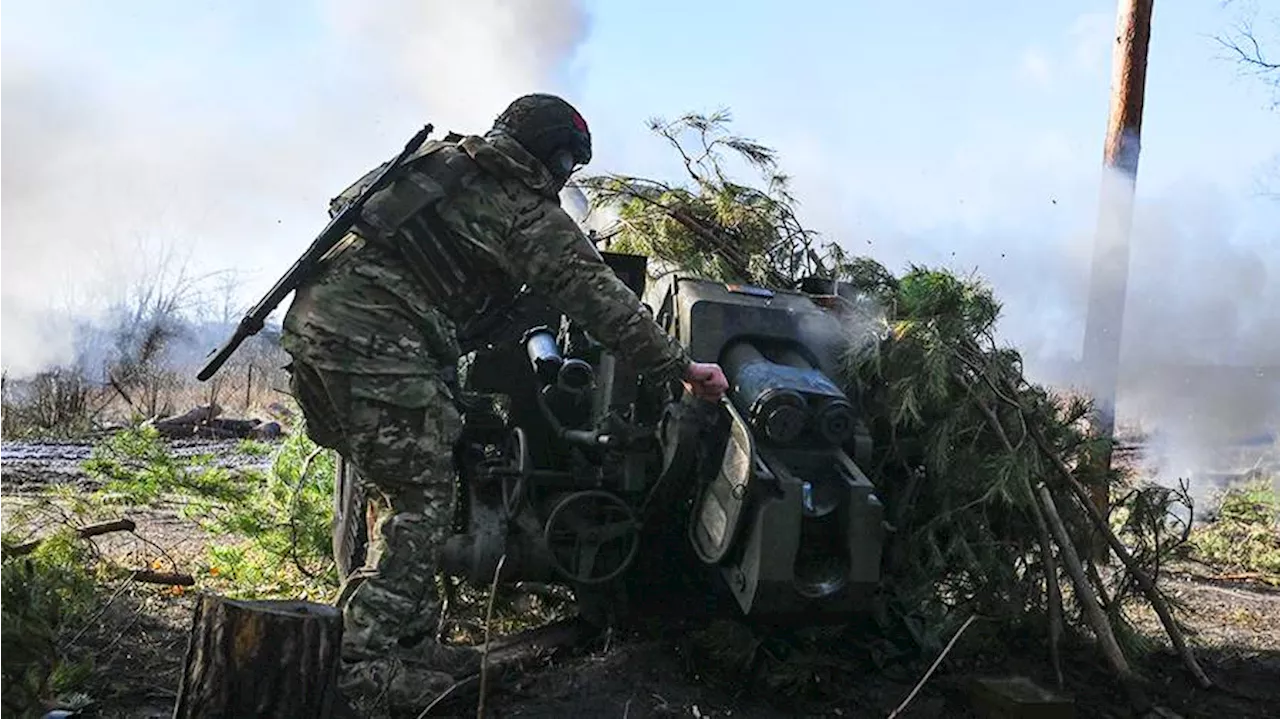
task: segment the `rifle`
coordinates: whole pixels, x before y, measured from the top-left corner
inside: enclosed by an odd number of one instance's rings
[[[371,182],[358,197],[336,214],[303,254],[258,303],[242,318],[232,336],[220,347],[210,354],[210,358],[197,375],[198,380],[205,381],[214,375],[246,339],[261,331],[269,314],[293,291],[314,272],[318,263],[347,233],[358,219],[365,204],[372,195],[382,189],[395,171],[424,143],[433,130],[433,126],[428,124],[406,144],[404,148]]]

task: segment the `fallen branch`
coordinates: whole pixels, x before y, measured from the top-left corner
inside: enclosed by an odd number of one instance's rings
[[[1110,623],[1100,604],[1086,575],[1081,562],[1048,488],[1044,483],[1039,483],[1038,492],[1041,506],[1050,529],[1060,549],[1066,570],[1071,578],[1084,615],[1095,634],[1103,654],[1116,672],[1133,699],[1144,709],[1149,705],[1144,693],[1138,685],[1137,680],[1115,637]]]
[[[1097,508],[1087,491],[1071,473],[1059,457],[1050,450],[1047,442],[1038,428],[1032,428],[1031,436],[1042,454],[1048,458],[1087,513],[1096,528],[1103,536],[1136,582],[1158,616],[1176,650],[1201,687],[1207,689],[1214,685],[1199,665],[1179,626],[1174,619],[1168,604],[1157,589],[1154,583],[1111,529],[1106,519]]]
[[[522,676],[537,666],[544,666],[551,657],[563,652],[570,652],[600,634],[598,629],[578,617],[558,621],[505,638],[499,638],[491,644],[488,663],[490,675],[497,670],[500,682]],[[480,684],[480,673],[476,672],[457,681],[420,712],[417,719],[435,716],[462,716],[462,703],[469,700],[477,700]]]
[[[1050,531],[1042,509],[1033,497],[1033,506],[1038,531],[1046,584],[1047,615],[1049,626],[1049,640],[1050,656],[1058,688],[1062,689],[1064,682],[1061,661],[1060,645],[1063,632],[1063,611],[1061,587],[1058,582],[1058,573],[1052,545]]]
[[[1038,531],[1038,541],[1044,569],[1046,588],[1046,598],[1050,657],[1058,687],[1062,688],[1064,680],[1061,665],[1060,643],[1063,632],[1063,613],[1061,587],[1058,582],[1057,564],[1054,555],[1051,535],[1042,509],[1028,480],[1025,480],[1024,485],[1030,499]],[[984,415],[989,426],[995,432],[1006,452],[1012,455],[1015,450],[995,411],[975,396],[975,401]]]
[[[82,627],[71,639],[64,644],[64,649],[71,646],[91,627],[96,625],[98,621],[112,605],[125,589],[132,585],[134,581],[134,577],[130,576],[117,587],[103,605]]]
[[[258,419],[234,419],[221,417],[223,409],[214,402],[194,408],[180,415],[164,418],[156,418],[147,423],[163,436],[172,439],[199,437],[215,439],[238,438],[248,438],[268,440],[278,438],[283,434],[283,429],[278,422],[264,422]]]
[[[1212,581],[1238,581],[1261,580],[1270,582],[1276,579],[1274,576],[1265,574],[1260,572],[1241,572],[1243,573],[1225,574],[1204,577],[1204,579]]]
[[[136,530],[136,524],[130,519],[121,519],[83,527],[76,531],[79,538],[86,539],[114,532],[125,531],[132,531]],[[24,556],[35,551],[45,540],[40,539],[17,545],[5,551],[3,556],[10,557]]]
[[[984,374],[978,373],[1001,400],[1017,410],[1038,450],[1051,464],[1070,489],[1077,500],[1084,508],[1095,528],[1106,540],[1137,584],[1158,616],[1176,650],[1201,687],[1207,689],[1214,685],[1199,665],[1174,618],[1168,604],[1157,589],[1154,583],[1111,529],[1106,517],[1100,511],[1089,493],[1074,476],[1060,456],[1052,451],[1041,430],[1026,420],[1027,412],[1022,403],[996,388]],[[1016,396],[1016,388],[1006,379],[1002,383],[1011,395]],[[1075,549],[1063,546],[1064,554]]]

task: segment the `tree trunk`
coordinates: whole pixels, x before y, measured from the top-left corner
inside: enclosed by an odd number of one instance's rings
[[[330,718],[333,712],[342,629],[341,613],[333,606],[300,601],[242,601],[204,594],[196,605],[174,719],[204,719],[242,717],[276,718],[299,717]]]

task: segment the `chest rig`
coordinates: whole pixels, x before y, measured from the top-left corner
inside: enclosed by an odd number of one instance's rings
[[[439,206],[465,187],[471,179],[483,171],[468,154],[457,146],[458,135],[450,135],[443,140],[428,142],[403,165],[394,181],[367,201],[356,229],[359,236],[401,260],[410,271],[429,303],[438,309],[458,327],[460,336],[466,336],[471,342],[483,342],[483,337],[474,337],[485,316],[510,303],[517,293],[512,281],[484,248],[450,229],[440,215]],[[376,168],[332,201],[331,213],[340,210],[343,204],[359,194],[377,173]]]

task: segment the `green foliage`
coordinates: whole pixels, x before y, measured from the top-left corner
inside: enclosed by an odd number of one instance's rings
[[[273,450],[272,445],[266,442],[250,439],[242,439],[237,443],[236,450],[237,453],[253,457],[265,457],[271,454]]]
[[[649,127],[677,150],[693,187],[686,188],[624,175],[609,175],[584,178],[580,182],[596,207],[611,205],[619,212],[620,226],[612,237],[610,250],[648,255],[701,276],[728,281],[773,285],[789,284],[813,270],[818,256],[812,246],[813,233],[803,228],[796,217],[788,177],[778,168],[774,152],[754,141],[727,133],[729,114],[724,110],[708,116],[691,113],[671,122],[653,118]],[[762,191],[730,179],[723,166],[734,159],[760,174],[767,188]]]
[[[208,454],[182,458],[172,453],[163,439],[153,427],[143,426],[117,433],[95,446],[84,466],[87,475],[105,483],[96,495],[105,503],[141,506],[155,504],[163,495],[171,493],[224,503],[234,503],[247,500],[257,488],[251,478],[216,465],[216,456]]]
[[[338,585],[336,566],[333,562],[330,531],[335,471],[332,454],[321,450],[300,431],[284,441],[276,451],[271,470],[264,474],[253,473],[255,491],[244,501],[226,504],[208,503],[199,508],[206,518],[201,524],[213,534],[244,537],[247,541],[234,544],[216,544],[209,548],[210,571],[227,589],[248,597],[300,596],[327,602]]]
[[[1269,478],[1259,478],[1229,489],[1222,494],[1216,520],[1191,532],[1191,546],[1197,556],[1207,563],[1225,570],[1258,574],[1271,583],[1280,585],[1280,500]]]
[[[76,690],[83,684],[92,668],[91,663],[69,659],[62,644],[68,630],[83,625],[99,598],[94,577],[91,573],[92,559],[85,544],[68,528],[47,537],[32,553],[25,556],[8,556],[8,550],[16,543],[7,538],[0,582],[2,626],[0,649],[2,655],[3,706],[6,715],[29,716],[42,714],[45,700]]]
[[[297,596],[327,600],[338,584],[330,546],[334,468],[332,456],[315,445],[299,430],[275,448],[261,443],[242,442],[237,449],[246,454],[260,454],[264,449],[275,452],[270,471],[232,470],[217,465],[213,455],[177,456],[153,428],[139,428],[118,433],[96,447],[84,466],[88,474],[106,482],[96,495],[106,503],[146,506],[166,501],[181,501],[183,515],[196,523],[211,536],[230,540],[211,543],[207,549],[207,582],[222,591],[246,597]]]
[[[993,333],[1000,309],[989,288],[978,280],[960,278],[940,270],[913,266],[899,279],[869,259],[843,265],[842,279],[879,305],[890,334],[880,343],[851,352],[845,367],[845,384],[863,401],[876,449],[872,473],[896,529],[885,571],[902,607],[941,617],[955,604],[970,604],[976,612],[1018,613],[1037,604],[1038,589],[1026,576],[1043,570],[1037,558],[1039,537],[1032,489],[1042,482],[1058,487],[1055,469],[1045,458],[1035,435],[1042,437],[1053,453],[1068,466],[1084,467],[1101,442],[1083,426],[1091,406],[1082,398],[1061,398],[1023,380],[1019,353],[996,345]]]

